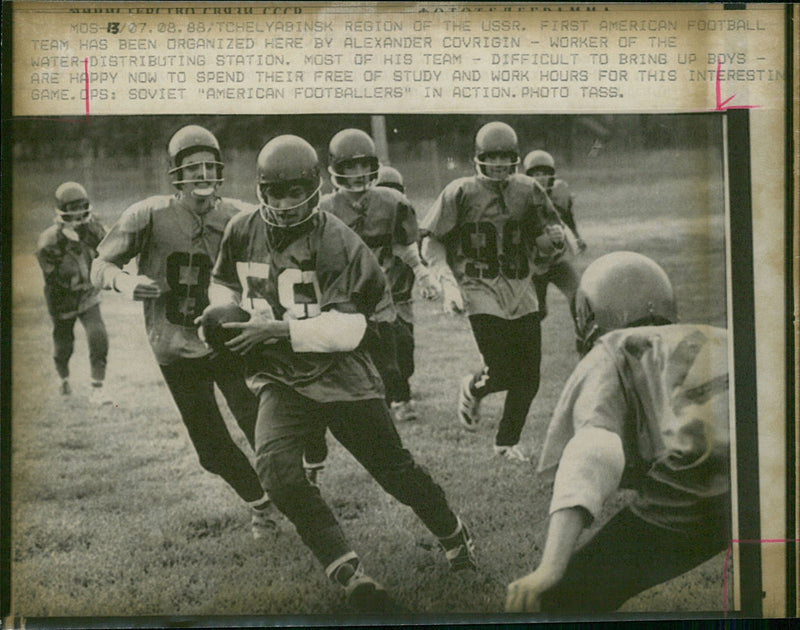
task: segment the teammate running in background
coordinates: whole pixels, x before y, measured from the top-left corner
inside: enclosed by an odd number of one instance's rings
[[[323,197],[320,202],[320,209],[335,215],[360,236],[376,256],[386,276],[393,296],[397,295],[406,302],[410,299],[410,281],[417,280],[423,294],[429,297],[438,297],[438,288],[431,279],[426,267],[421,262],[417,245],[418,229],[415,211],[403,193],[386,187],[375,187],[380,167],[374,142],[366,132],[356,129],[346,129],[339,132],[331,139],[329,149],[329,171],[336,191]],[[397,334],[402,324],[398,323],[395,308],[379,308],[371,319],[377,335],[368,337],[368,346],[386,387],[386,398],[395,411],[397,420],[411,420],[416,418],[416,412],[411,401],[407,381],[401,373],[398,359]],[[408,275],[408,267],[413,275]]]
[[[571,230],[575,238],[576,253],[582,253],[586,248],[586,243],[579,235],[573,213],[573,197],[566,182],[556,178],[555,163],[553,158],[547,151],[535,150],[527,154],[523,163],[524,172],[538,181],[547,193],[565,225]],[[578,286],[579,276],[571,262],[564,258],[556,259],[543,273],[534,273],[533,278],[540,310],[540,318],[544,319],[547,314],[547,287],[551,283],[557,286],[567,300],[573,321],[575,320],[575,293]]]
[[[143,302],[146,329],[153,352],[197,453],[202,467],[222,477],[250,507],[253,537],[260,538],[276,525],[270,516],[270,503],[248,458],[235,443],[219,410],[214,392],[214,384],[218,386],[249,442],[253,444],[258,401],[246,386],[242,365],[229,355],[212,354],[199,337],[194,322],[208,303],[207,294],[212,266],[216,258],[224,229],[231,217],[248,207],[243,202],[218,196],[223,167],[218,141],[212,133],[200,126],[192,125],[178,129],[167,145],[175,194],[152,196],[127,208],[98,247],[98,256],[92,268],[92,280],[98,288],[113,289],[131,299]],[[130,275],[121,269],[135,256],[138,275]]]
[[[415,346],[414,335],[413,292],[415,278],[413,270],[408,264],[400,261],[400,270],[396,273],[392,286],[392,296],[397,312],[395,335],[397,351],[397,362],[400,374],[398,400],[391,402],[392,413],[396,421],[409,421],[417,418],[417,413],[411,392],[410,379],[415,370],[414,357]],[[390,166],[380,165],[376,186],[391,188],[405,195],[404,180],[402,174],[396,169]],[[393,263],[398,264],[397,259]]]
[[[88,344],[91,373],[90,401],[99,404],[109,404],[113,401],[104,393],[103,386],[106,373],[107,356],[109,347],[107,332],[100,311],[101,293],[91,284],[90,270],[93,259],[97,256],[96,248],[105,235],[105,229],[92,213],[91,203],[84,187],[76,182],[64,182],[55,191],[56,214],[55,223],[41,234],[37,242],[36,256],[44,276],[44,292],[48,309],[53,322],[54,362],[59,378],[59,390],[62,395],[70,395],[72,391],[69,379],[69,362],[74,350],[74,325],[79,319],[85,330]]]
[[[537,300],[531,276],[534,267],[561,251],[564,246],[564,229],[544,190],[533,179],[515,172],[519,161],[517,134],[508,124],[494,121],[481,127],[476,136],[474,158],[477,174],[450,182],[436,200],[421,225],[423,255],[433,272],[441,280],[445,312],[466,312],[485,367],[461,380],[457,417],[467,430],[475,431],[480,418],[479,407],[482,397],[495,392],[508,391],[495,440],[495,453],[512,460],[529,461],[529,455],[518,445],[530,406],[539,388],[541,349],[541,339]]]
[[[221,326],[242,331],[225,345],[246,358],[249,386],[260,398],[256,437],[256,465],[261,481],[279,510],[291,520],[304,543],[311,549],[333,584],[344,588],[350,606],[359,611],[392,611],[395,606],[382,587],[364,573],[361,562],[316,487],[307,481],[302,465],[305,442],[328,429],[388,493],[410,507],[439,540],[453,569],[475,568],[471,537],[448,505],[443,491],[404,449],[385,402],[382,380],[362,342],[370,315],[386,295],[386,279],[374,255],[361,239],[333,214],[318,211],[319,193],[322,183],[317,155],[311,144],[294,135],[276,137],[263,147],[257,159],[259,209],[238,216],[228,225],[214,271],[209,312],[227,305],[245,305],[252,314],[248,322],[229,321]]]
[[[584,271],[577,294],[578,341],[586,354],[568,380],[551,419],[538,468],[540,472],[557,468],[550,510],[550,524],[539,568],[508,586],[506,610],[512,612],[594,613],[617,610],[630,597],[690,570],[725,549],[729,541],[730,498],[727,331],[706,325],[677,324],[673,289],[665,272],[649,258],[630,252],[618,252],[598,258]],[[620,487],[636,489],[637,497],[579,549],[574,548],[579,535],[600,515],[603,504]]]

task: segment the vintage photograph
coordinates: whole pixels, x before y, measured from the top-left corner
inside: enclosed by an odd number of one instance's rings
[[[730,347],[729,182],[750,173],[728,172],[725,113],[460,114],[161,115],[17,118],[13,122],[13,378],[11,532],[11,611],[18,617],[283,616],[374,614],[390,616],[540,614],[552,619],[647,613],[682,617],[735,614],[737,555],[733,553],[732,474],[741,484],[759,471],[737,469]]]

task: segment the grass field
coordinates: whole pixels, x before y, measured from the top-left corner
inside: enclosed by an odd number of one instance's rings
[[[158,165],[136,163],[111,166],[76,163],[70,168],[17,167],[14,180],[12,614],[25,616],[296,615],[343,612],[343,601],[284,518],[272,540],[252,541],[247,511],[224,483],[201,469],[146,341],[140,306],[109,294],[102,305],[111,340],[108,381],[117,401],[116,407],[94,408],[87,403],[88,361],[83,330],[77,326],[76,352],[71,365],[76,392],[69,400],[58,395],[51,355],[50,323],[42,295],[42,280],[33,255],[36,235],[51,222],[50,194],[61,181],[72,178],[84,181],[94,197],[97,214],[109,225],[131,201],[167,189]],[[485,421],[476,434],[466,433],[453,421],[457,384],[462,375],[477,367],[480,360],[465,319],[442,317],[436,304],[416,303],[417,371],[412,382],[422,420],[398,426],[405,444],[432,473],[474,533],[481,569],[477,574],[450,575],[434,539],[408,509],[388,497],[334,440],[321,488],[367,568],[413,613],[501,613],[507,584],[536,567],[545,537],[550,486],[534,474],[534,466],[494,459],[491,448],[501,395],[485,402]],[[676,286],[681,320],[725,326],[724,219],[720,159],[716,152],[670,152],[617,155],[599,165],[561,171],[576,195],[576,216],[589,249],[576,263],[581,268],[605,252],[626,249],[646,253],[664,266]],[[542,384],[521,440],[537,459],[547,422],[564,382],[577,360],[566,301],[551,287],[550,314],[543,324]],[[723,556],[680,578],[640,595],[626,605],[626,611],[673,612],[720,611],[723,607]],[[428,180],[425,163],[394,163],[407,177],[409,195],[422,215],[437,192]],[[228,162],[225,194],[252,201],[252,155]]]

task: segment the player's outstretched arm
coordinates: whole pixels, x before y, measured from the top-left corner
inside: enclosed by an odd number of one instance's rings
[[[431,274],[439,281],[443,298],[443,309],[446,314],[454,314],[463,313],[465,309],[464,299],[457,282],[447,262],[446,248],[443,243],[431,235],[427,235],[422,242],[422,255],[428,262]]]
[[[426,299],[438,299],[441,294],[439,283],[433,276],[427,267],[422,263],[416,242],[406,245],[393,244],[392,249],[394,255],[401,259],[403,263],[409,266],[412,270],[421,295]]]
[[[558,466],[550,509],[551,517],[541,563],[534,572],[510,584],[507,591],[506,610],[510,612],[539,612],[542,594],[554,586],[562,579],[580,534],[599,514],[605,501],[618,488],[625,466],[624,452],[620,437],[612,431],[590,426],[578,430],[565,447]]]
[[[511,583],[507,588],[506,612],[539,612],[541,608],[541,599],[543,594],[557,584],[563,576],[577,540],[588,520],[586,511],[578,506],[555,511],[551,517],[544,551],[541,563],[535,571]]]

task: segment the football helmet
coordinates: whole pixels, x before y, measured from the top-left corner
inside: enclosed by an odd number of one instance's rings
[[[517,135],[513,128],[503,122],[493,121],[480,128],[475,137],[475,155],[473,159],[479,176],[496,181],[502,181],[515,171],[520,160]],[[507,168],[508,174],[502,177],[491,177],[487,175],[486,168],[495,166],[503,166]],[[506,163],[487,163],[487,158],[499,156],[508,158]]]
[[[200,189],[194,193],[203,196],[208,196],[212,194],[218,185],[224,181],[222,174],[224,164],[221,160],[220,146],[215,136],[205,128],[197,125],[189,125],[180,129],[173,135],[168,144],[168,151],[170,166],[168,173],[175,178],[171,183],[178,188],[187,183],[200,183],[207,182],[211,186],[207,189]],[[214,161],[203,161],[203,176],[199,178],[186,179],[183,175],[182,169],[190,165],[199,164],[200,162],[183,163],[184,158],[198,151],[209,151],[214,157]]]
[[[523,164],[523,169],[526,175],[536,178],[548,191],[552,188],[555,178],[555,163],[552,155],[545,151],[541,150],[535,150],[528,153],[524,159]]]
[[[375,144],[370,136],[362,130],[352,128],[339,131],[331,140],[329,146],[329,164],[328,169],[335,187],[355,192],[361,192],[370,188],[377,182],[380,164],[377,155]],[[345,169],[363,163],[367,165],[368,170],[362,174],[356,175],[348,175],[344,173]]]
[[[405,190],[403,176],[398,170],[390,166],[381,165],[378,172],[376,186],[380,186],[394,188],[403,194]]]
[[[677,307],[673,288],[665,271],[656,262],[641,254],[625,251],[606,254],[592,262],[583,273],[575,297],[577,339],[579,351],[583,354],[589,351],[596,340],[604,334],[617,329],[636,326],[675,323],[677,319]]]
[[[64,225],[75,226],[86,224],[92,219],[92,207],[87,193],[85,189],[81,184],[74,182],[65,182],[58,187],[55,193],[56,207],[56,220]]]
[[[319,169],[319,161],[315,149],[305,140],[295,135],[281,135],[269,141],[260,151],[257,161],[257,196],[261,203],[258,211],[265,223],[274,228],[288,228],[305,222],[317,212],[322,181]],[[277,207],[270,204],[269,197],[287,198],[292,188],[300,185],[307,195],[301,202],[290,206]]]

